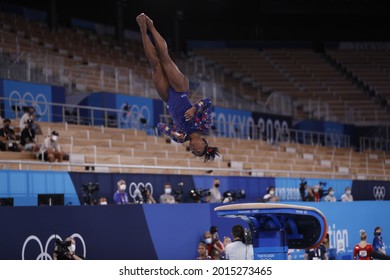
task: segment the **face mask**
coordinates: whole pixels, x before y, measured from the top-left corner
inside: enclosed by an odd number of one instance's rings
[[[126,186],[127,185],[123,184],[121,185],[120,186],[120,190],[125,191],[126,190]]]
[[[217,182],[214,186],[217,188],[220,186],[219,182],[218,184]]]
[[[377,237],[378,236],[381,236],[381,232],[376,232]]]
[[[168,194],[170,194],[172,190],[171,188],[167,188],[166,190],[165,188],[165,193]]]
[[[269,193],[270,195],[274,195],[276,193],[274,191],[270,191]]]
[[[329,195],[333,196],[334,195],[334,191],[330,191],[329,194]]]
[[[350,189],[349,191],[348,189],[346,192],[347,195],[350,195],[351,193]]]
[[[104,201],[99,204],[101,205],[107,205],[107,201]]]
[[[210,238],[206,238],[205,241],[206,244],[211,244],[212,239]]]
[[[74,253],[76,248],[76,245],[74,244],[70,245],[72,246],[68,246],[68,250],[72,253]]]
[[[317,189],[312,190],[315,192],[313,193],[318,193],[319,190]]]
[[[52,139],[55,143],[58,139],[58,136],[54,135],[52,138]]]
[[[10,126],[7,124],[5,124],[4,127],[5,130],[8,130]]]

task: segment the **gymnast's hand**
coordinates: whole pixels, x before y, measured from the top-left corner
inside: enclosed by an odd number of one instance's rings
[[[196,107],[194,106],[191,107],[191,108],[186,111],[184,115],[186,120],[187,121],[191,120],[194,116],[196,111]]]
[[[172,131],[171,134],[172,136],[179,140],[183,140],[184,138],[184,134],[182,133],[180,133]]]

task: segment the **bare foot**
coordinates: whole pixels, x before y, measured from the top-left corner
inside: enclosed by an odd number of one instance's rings
[[[147,20],[146,15],[143,13],[142,13],[136,17],[136,21],[138,24],[141,30],[146,31],[147,27],[147,23],[146,25]]]
[[[153,29],[154,27],[153,20],[152,20],[146,15],[145,14],[146,20],[146,24],[149,30]]]

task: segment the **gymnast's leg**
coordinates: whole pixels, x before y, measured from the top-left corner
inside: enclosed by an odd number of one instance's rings
[[[152,79],[155,85],[157,91],[159,95],[163,101],[167,102],[168,98],[168,91],[169,83],[167,78],[165,74],[159,59],[157,55],[156,49],[152,43],[147,33],[147,26],[146,22],[147,20],[146,15],[142,13],[138,16],[137,16],[136,20],[140,28],[141,36],[145,54],[149,62],[152,67]]]
[[[165,40],[159,33],[154,26],[153,22],[150,18],[146,16],[146,21],[147,27],[153,37],[159,60],[167,78],[170,85],[175,91],[180,92],[184,92],[189,90],[189,83],[188,78],[184,75],[180,71],[169,55],[167,44]]]

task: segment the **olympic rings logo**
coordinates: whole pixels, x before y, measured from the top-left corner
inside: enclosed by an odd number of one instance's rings
[[[133,198],[134,202],[141,200],[142,202],[142,194],[140,189],[145,189],[149,190],[149,191],[152,196],[153,192],[153,185],[149,182],[148,182],[145,184],[141,182],[138,183],[138,184],[134,182],[131,182],[129,186],[129,195]]]
[[[59,235],[55,234],[52,234],[48,239],[45,244],[45,246],[43,249],[43,245],[41,241],[38,237],[34,235],[30,235],[24,242],[22,249],[22,260],[25,260],[25,254],[27,246],[30,242],[31,241],[32,242],[36,241],[38,244],[41,253],[37,256],[36,260],[52,260],[52,255],[48,252],[48,248],[51,241],[54,240],[54,241],[57,239],[62,240],[62,239]],[[80,234],[77,233],[73,233],[70,237],[74,238],[75,239],[79,239],[82,245],[83,249],[83,257],[86,258],[86,246],[85,242],[83,238]]]
[[[127,103],[123,103],[121,107],[122,114],[121,115],[121,121],[129,128],[140,128],[140,121],[141,119],[145,119],[148,124],[150,120],[150,112],[148,107],[146,106],[139,107],[138,105],[128,105]]]
[[[373,189],[373,194],[376,200],[384,200],[386,194],[386,190],[385,186],[374,186]]]
[[[10,106],[15,105],[19,108],[22,108],[26,106],[33,106],[35,109],[37,115],[42,116],[48,113],[48,107],[47,100],[44,94],[40,93],[39,93],[35,96],[30,92],[25,92],[22,98],[21,94],[16,90],[13,90],[10,94],[9,96],[10,100],[9,102]]]

